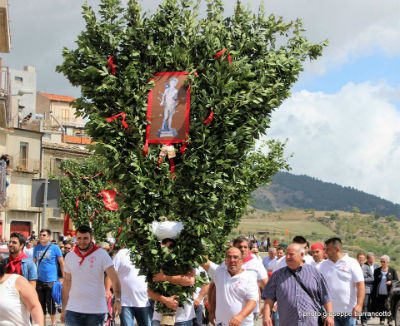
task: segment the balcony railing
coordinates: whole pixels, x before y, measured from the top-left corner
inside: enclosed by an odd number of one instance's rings
[[[18,159],[16,160],[11,162],[10,166],[13,171],[26,172],[35,173],[39,173],[41,164],[40,165],[40,160],[24,159]]]

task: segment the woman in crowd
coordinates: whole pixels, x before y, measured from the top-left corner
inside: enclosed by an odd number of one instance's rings
[[[27,325],[31,325],[29,318],[31,314],[34,326],[42,325],[44,320],[42,309],[36,292],[32,285],[31,286],[25,278],[17,274],[5,274],[6,267],[6,263],[5,259],[0,257],[0,326]]]
[[[372,299],[373,311],[380,312],[387,312],[388,317],[384,316],[380,317],[380,324],[383,325],[386,317],[388,320],[388,325],[392,325],[392,321],[393,319],[390,313],[387,311],[385,303],[386,301],[392,285],[392,281],[399,279],[395,270],[389,266],[390,260],[390,256],[384,255],[380,258],[381,266],[374,271],[374,278],[372,292]]]

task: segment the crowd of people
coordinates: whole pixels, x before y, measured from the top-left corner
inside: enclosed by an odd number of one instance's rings
[[[322,243],[311,244],[302,236],[296,236],[286,248],[282,247],[276,239],[272,244],[268,238],[260,242],[253,238],[240,237],[233,240],[225,255],[225,261],[219,265],[209,260],[197,268],[182,275],[166,275],[162,270],[153,276],[153,282],[167,282],[182,286],[194,286],[196,278],[205,274],[208,278],[206,284],[196,290],[191,301],[180,306],[177,300],[179,293],[167,297],[148,288],[146,280],[132,262],[130,250],[125,247],[113,252],[109,243],[96,244],[89,226],[82,226],[76,229],[76,238],[57,242],[51,239],[51,230],[41,229],[37,238],[34,231],[28,239],[18,233],[12,233],[7,244],[9,257],[0,257],[0,326],[21,325],[46,325],[46,315],[49,315],[52,325],[56,325],[57,312],[61,322],[69,326],[83,326],[110,325],[118,315],[122,326],[149,326],[166,325],[164,318],[171,318],[158,312],[154,302],[158,301],[175,311],[175,326],[200,326],[208,323],[221,326],[251,326],[260,315],[264,326],[356,325],[357,321],[366,326],[371,316],[380,318],[380,324],[384,325],[385,319],[391,326],[393,319],[385,304],[393,282],[399,279],[396,272],[390,265],[390,258],[386,255],[380,257],[380,268],[375,262],[375,254],[359,252],[355,259],[342,251],[342,241],[338,238],[331,238]],[[174,251],[176,241],[167,237],[159,245]],[[258,252],[268,250],[268,255],[262,259]]]

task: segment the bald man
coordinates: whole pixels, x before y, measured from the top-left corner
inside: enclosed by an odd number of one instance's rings
[[[262,293],[262,297],[265,303],[263,313],[263,326],[272,326],[271,313],[274,302],[277,300],[280,325],[301,326],[318,326],[318,315],[321,311],[322,305],[328,314],[332,312],[332,302],[327,283],[322,275],[317,270],[314,266],[304,263],[304,256],[305,250],[300,244],[294,243],[289,245],[286,251],[286,266],[274,272]],[[328,315],[325,321],[325,326],[334,326],[334,321],[333,317]],[[302,282],[304,286],[312,296],[309,296],[296,279],[296,277]]]
[[[213,280],[216,288],[216,310],[215,314],[216,324],[235,326],[253,326],[253,320],[254,318],[252,313],[256,306],[259,297],[257,281],[253,273],[242,268],[243,263],[243,259],[241,251],[237,247],[233,247],[227,250],[225,258],[225,266],[217,265],[209,260],[202,266]]]

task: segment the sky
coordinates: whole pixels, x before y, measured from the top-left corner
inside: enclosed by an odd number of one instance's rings
[[[266,137],[287,140],[286,151],[292,169],[291,173],[308,175],[325,181],[353,187],[400,204],[400,19],[400,1],[396,0],[338,0],[332,1],[310,0],[266,0],[265,12],[283,16],[287,21],[298,17],[303,20],[307,38],[313,42],[329,41],[329,45],[324,51],[323,56],[316,61],[304,63],[304,71],[292,90],[292,95],[273,113],[271,127]],[[64,46],[73,48],[77,35],[84,28],[81,13],[82,0],[12,0],[10,4],[12,50],[10,54],[2,55],[4,65],[18,69],[26,65],[36,66],[38,91],[75,96],[79,96],[79,89],[71,87],[64,76],[55,72],[56,65],[62,62],[61,52]],[[140,1],[143,9],[151,13],[161,1],[157,0]],[[231,14],[235,0],[225,0],[226,14]],[[260,0],[242,1],[248,3],[253,10],[257,10]],[[96,6],[100,0],[88,0],[89,4]]]

